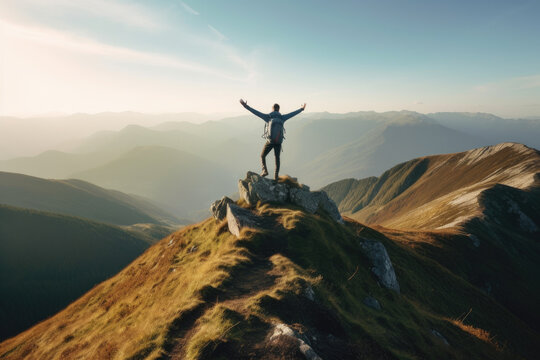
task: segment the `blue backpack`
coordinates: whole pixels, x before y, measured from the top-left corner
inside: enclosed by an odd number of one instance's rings
[[[281,144],[285,138],[284,136],[285,132],[284,125],[284,120],[280,117],[271,118],[265,125],[265,129],[264,132],[263,137],[269,141],[274,144]]]

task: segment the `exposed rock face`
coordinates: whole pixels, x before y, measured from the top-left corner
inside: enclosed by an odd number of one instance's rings
[[[388,254],[384,246],[381,242],[372,240],[365,240],[360,243],[360,245],[364,253],[369,259],[373,266],[371,270],[375,274],[382,286],[395,291],[398,293],[400,292],[400,287],[392,264]]]
[[[212,203],[210,209],[212,213],[214,218],[217,220],[222,220],[226,217],[227,213],[227,204],[235,203],[234,202],[234,201],[225,195],[223,198]]]
[[[239,181],[238,185],[239,189],[240,197],[245,200],[248,204],[253,205],[259,201],[262,203],[272,202],[273,203],[284,203],[288,202],[302,207],[307,211],[311,213],[316,212],[319,208],[327,212],[336,221],[343,223],[343,220],[334,201],[330,199],[324,191],[310,191],[309,187],[304,185],[296,186],[285,183],[277,183],[271,180],[264,178],[257,174],[252,172],[248,172],[245,179]]]
[[[228,228],[231,233],[240,238],[240,233],[243,227],[248,227],[255,228],[259,226],[260,221],[258,217],[250,211],[246,209],[240,207],[233,203],[229,203],[227,206],[227,216]]]

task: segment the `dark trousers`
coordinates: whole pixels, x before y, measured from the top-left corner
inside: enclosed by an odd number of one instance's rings
[[[263,171],[267,170],[266,161],[266,157],[271,150],[274,149],[275,161],[276,165],[275,174],[276,179],[278,177],[280,166],[280,160],[281,144],[276,144],[269,142],[267,142],[264,146],[262,150],[261,156],[262,164]]]

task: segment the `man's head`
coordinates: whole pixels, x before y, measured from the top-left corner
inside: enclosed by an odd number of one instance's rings
[[[276,104],[273,105],[273,110],[279,112],[280,108],[280,105],[276,103]]]

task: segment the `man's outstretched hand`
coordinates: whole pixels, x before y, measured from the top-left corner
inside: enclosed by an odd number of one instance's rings
[[[245,100],[241,99],[240,98],[240,102],[242,106],[246,107],[247,106],[247,102]]]
[[[306,103],[305,103],[301,106],[302,110],[305,110],[306,106]]]

